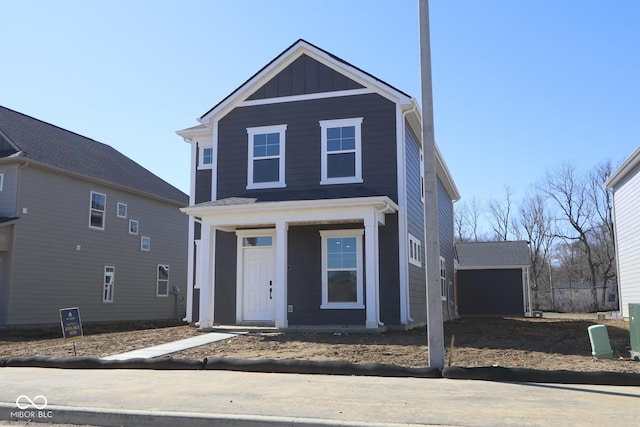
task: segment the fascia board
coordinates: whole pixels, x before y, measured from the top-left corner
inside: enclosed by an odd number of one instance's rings
[[[197,126],[188,128],[176,131],[176,134],[182,137],[186,140],[190,140],[194,138],[204,136],[208,136],[212,135],[212,129],[204,125],[199,125]]]
[[[457,270],[493,270],[516,269],[522,269],[529,268],[531,265],[494,265],[496,266],[491,265],[487,266],[488,265],[476,266],[463,266],[459,265],[454,268]]]
[[[292,221],[319,220],[360,219],[373,209],[377,212],[389,213],[398,211],[398,207],[392,200],[385,196],[342,199],[325,199],[306,201],[296,201],[262,202],[247,204],[215,206],[194,206],[180,209],[184,213],[204,219],[215,218],[217,223],[224,222],[228,225],[256,221],[268,221],[285,218]]]
[[[640,147],[638,147],[632,154],[630,157],[625,160],[622,164],[609,178],[605,183],[605,188],[612,189],[616,186],[631,172],[638,166],[640,165]]]
[[[436,163],[437,173],[440,178],[445,186],[450,196],[453,201],[458,201],[461,197],[456,185],[439,149],[437,144],[435,145],[436,153]]]
[[[220,119],[242,102],[251,94],[301,56],[305,54],[366,87],[370,88],[391,101],[402,104],[411,104],[411,98],[390,86],[374,79],[369,75],[350,65],[337,59],[326,52],[302,40],[292,46],[237,89],[224,100],[199,119],[202,124],[207,123],[212,119]]]

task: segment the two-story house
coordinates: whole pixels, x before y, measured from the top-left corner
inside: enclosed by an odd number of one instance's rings
[[[176,132],[191,144],[191,207],[182,210],[190,215],[190,283],[194,284],[188,295],[187,319],[206,329],[216,324],[267,324],[282,328],[305,326],[337,326],[408,328],[426,323],[426,298],[424,248],[424,208],[420,109],[415,99],[370,74],[305,41],[300,39],[201,117],[199,125]],[[453,310],[453,201],[460,197],[443,159],[438,152],[437,165],[443,311],[446,318]]]
[[[59,309],[79,306],[82,322],[176,319],[184,317],[186,294],[188,220],[179,209],[188,205],[188,196],[109,146],[9,109],[0,106],[0,327],[60,324]],[[176,295],[174,286],[182,289]]]

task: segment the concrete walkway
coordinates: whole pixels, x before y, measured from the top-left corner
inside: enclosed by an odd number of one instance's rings
[[[212,332],[185,339],[155,346],[109,356],[102,358],[104,360],[124,360],[140,358],[148,359],[165,355],[222,340],[232,338],[247,332],[224,333],[220,332]]]

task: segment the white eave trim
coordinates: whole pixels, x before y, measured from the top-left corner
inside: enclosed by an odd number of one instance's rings
[[[530,265],[505,265],[485,266],[487,265],[479,266],[463,266],[457,265],[454,270],[494,270],[517,269],[525,269],[530,267]]]
[[[605,183],[605,188],[612,189],[617,185],[631,172],[640,164],[640,147],[638,147],[622,164],[609,178]]]
[[[199,119],[200,123],[209,123],[213,117],[219,119],[244,101],[250,95],[298,58],[305,54],[362,85],[367,88],[396,103],[407,104],[411,102],[411,98],[394,88],[380,81],[319,49],[301,39],[280,55],[272,62],[237,89],[224,100]]]
[[[182,137],[186,140],[190,140],[196,137],[205,136],[212,136],[212,129],[202,124],[196,126],[176,131],[176,135],[177,134]]]

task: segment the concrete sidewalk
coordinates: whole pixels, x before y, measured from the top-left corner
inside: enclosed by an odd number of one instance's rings
[[[181,340],[119,354],[108,356],[101,359],[106,360],[123,360],[139,358],[147,359],[169,354],[195,347],[235,337],[239,335],[247,333],[245,332],[224,333],[220,332],[210,332]]]
[[[254,373],[222,371],[95,370],[0,367],[0,420],[27,421],[20,411],[38,422],[130,426],[303,426],[307,427],[346,426],[413,426],[417,425],[448,426],[582,426],[637,425],[640,418],[640,387],[491,382],[463,380]]]

